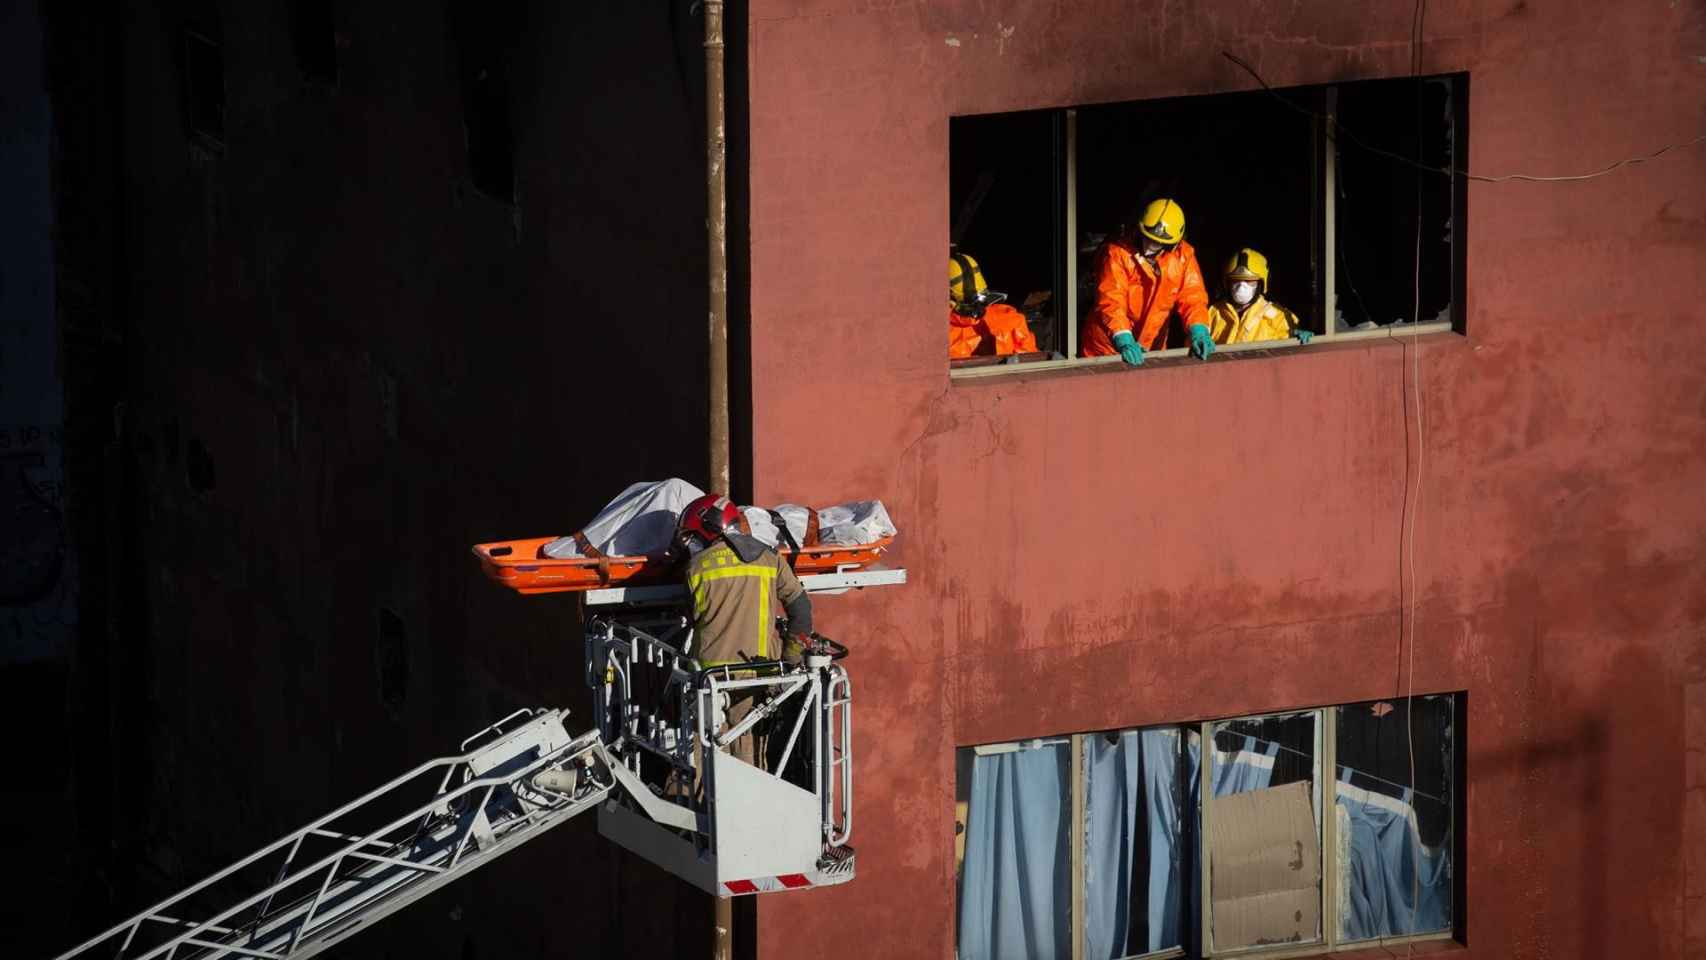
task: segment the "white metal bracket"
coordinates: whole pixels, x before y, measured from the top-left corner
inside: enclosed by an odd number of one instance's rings
[[[867,568],[863,569],[842,569],[832,573],[812,574],[800,577],[802,585],[808,593],[816,595],[838,595],[854,589],[905,584],[907,579],[906,569]],[[657,584],[645,586],[615,587],[586,591],[583,601],[589,606],[606,606],[680,603],[688,598],[685,587],[680,584]]]

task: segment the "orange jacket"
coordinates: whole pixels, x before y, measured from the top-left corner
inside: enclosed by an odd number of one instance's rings
[[[964,316],[950,308],[949,319],[949,359],[963,359],[979,354],[1004,356],[1012,354],[1038,351],[1038,346],[1023,313],[1008,305],[999,303],[987,307],[981,317]]]
[[[1098,282],[1097,304],[1084,321],[1080,339],[1081,355],[1089,357],[1117,354],[1111,338],[1120,331],[1130,331],[1144,349],[1164,348],[1167,322],[1175,308],[1187,327],[1196,323],[1211,325],[1208,296],[1192,246],[1182,241],[1158,256],[1154,269],[1125,244],[1111,241],[1106,244]]]

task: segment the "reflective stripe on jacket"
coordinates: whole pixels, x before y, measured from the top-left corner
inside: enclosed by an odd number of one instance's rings
[[[1141,346],[1148,350],[1164,347],[1167,323],[1175,308],[1186,326],[1210,323],[1208,296],[1193,248],[1184,240],[1158,255],[1153,268],[1128,245],[1111,241],[1106,244],[1100,269],[1096,307],[1086,316],[1081,332],[1080,353],[1087,357],[1117,354],[1111,338],[1120,331],[1130,331]]]
[[[696,635],[693,654],[704,667],[740,662],[746,659],[782,659],[786,652],[776,636],[774,619],[786,608],[793,606],[805,597],[804,589],[792,571],[773,550],[755,551],[753,560],[745,562],[726,540],[721,540],[692,557],[687,566],[686,584],[692,596]]]
[[[1299,325],[1298,317],[1290,311],[1259,296],[1241,313],[1235,304],[1227,301],[1217,302],[1211,309],[1212,322],[1211,333],[1214,343],[1227,344],[1294,338]]]

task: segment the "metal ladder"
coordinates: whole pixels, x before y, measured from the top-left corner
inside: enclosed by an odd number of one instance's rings
[[[565,710],[520,710],[462,742],[463,753],[430,761],[59,956],[58,960],[97,955],[128,960],[211,960],[224,957],[307,958],[601,803],[617,787],[610,758],[596,729],[571,738],[564,725]],[[415,802],[434,775],[438,773],[436,790],[425,803]],[[534,777],[555,770],[542,787]]]
[[[55,958],[112,957],[116,960],[214,960],[227,957],[308,958],[582,813],[599,808],[599,833],[701,889],[722,897],[849,882],[856,872],[850,837],[852,796],[851,691],[846,673],[827,656],[807,656],[805,666],[748,663],[732,671],[702,671],[671,642],[688,622],[668,609],[687,599],[680,584],[589,591],[586,605],[637,610],[636,619],[595,617],[587,632],[587,678],[600,712],[595,728],[571,737],[562,710],[519,710],[462,742],[461,753],[427,762]],[[803,703],[790,728],[782,768],[798,742],[811,741],[815,773],[804,789],[727,755],[728,743],[789,702]],[[828,594],[905,582],[905,570],[853,570],[801,577],[808,592]],[[666,799],[660,785],[643,780],[642,752],[676,771],[680,782],[704,781],[704,802]],[[632,679],[648,669],[662,676],[660,691],[675,699],[673,716],[637,706]],[[736,689],[764,695],[766,701],[731,729],[724,729],[721,696]]]

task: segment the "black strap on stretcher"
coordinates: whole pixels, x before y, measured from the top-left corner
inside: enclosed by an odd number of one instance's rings
[[[766,509],[778,529],[779,540],[787,545],[791,552],[789,558],[790,569],[794,569],[805,547],[817,546],[819,542],[819,525],[817,511],[813,508],[807,507],[807,521],[803,545],[795,539],[782,514],[777,509]]]

